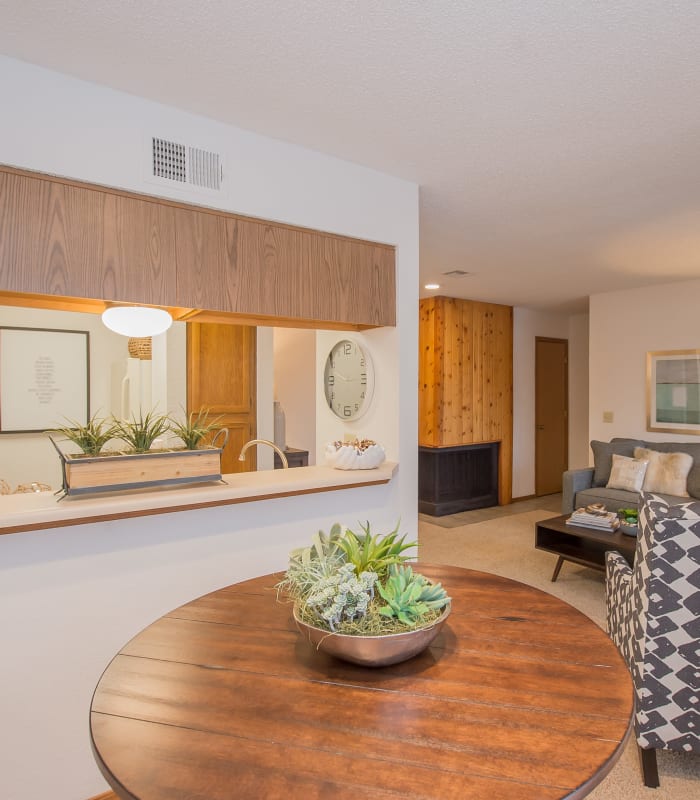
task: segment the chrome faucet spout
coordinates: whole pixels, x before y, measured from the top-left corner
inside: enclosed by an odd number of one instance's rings
[[[245,453],[251,446],[261,444],[270,446],[279,455],[284,469],[290,468],[289,466],[287,458],[283,451],[272,441],[264,439],[254,439],[245,443],[242,448],[238,460],[241,461],[245,461]]]

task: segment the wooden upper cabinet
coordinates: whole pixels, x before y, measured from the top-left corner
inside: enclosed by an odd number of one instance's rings
[[[173,209],[155,202],[37,177],[0,171],[0,280],[2,290],[60,296],[95,298],[167,305],[175,303],[175,254]]]
[[[292,324],[300,322],[362,328],[395,324],[395,251],[393,247],[245,217],[63,179],[0,167],[0,291],[133,302],[230,313]]]
[[[104,192],[103,254],[91,288],[102,293],[95,296],[111,300],[126,300],[157,305],[176,305],[176,271],[175,209],[159,203],[122,195],[116,195]]]

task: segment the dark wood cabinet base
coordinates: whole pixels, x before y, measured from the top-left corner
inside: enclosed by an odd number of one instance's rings
[[[499,442],[491,442],[436,448],[419,446],[419,512],[435,516],[442,516],[462,511],[498,505],[498,476]]]

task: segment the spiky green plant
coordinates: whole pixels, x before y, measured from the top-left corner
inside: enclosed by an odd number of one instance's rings
[[[348,561],[354,565],[355,571],[358,576],[363,572],[375,572],[381,578],[386,574],[391,565],[401,563],[407,560],[408,556],[402,555],[403,552],[416,546],[416,542],[404,543],[405,535],[398,539],[399,522],[393,531],[385,535],[378,534],[373,536],[370,529],[370,522],[360,526],[363,533],[356,533],[351,530],[347,529],[344,537],[338,542]]]
[[[103,419],[98,419],[94,414],[85,425],[73,420],[65,418],[68,425],[48,432],[60,434],[77,446],[85,455],[97,456],[108,442],[117,436],[118,432],[115,425]]]
[[[145,453],[150,449],[155,439],[162,435],[170,430],[170,419],[165,415],[157,415],[152,411],[143,416],[141,411],[138,418],[134,417],[130,420],[114,420],[116,436],[126,442],[135,453]]]
[[[378,612],[385,617],[394,617],[407,626],[415,627],[426,614],[444,607],[451,600],[440,583],[434,584],[429,583],[425,577],[413,571],[410,565],[400,565],[392,564],[389,569],[388,577],[384,583],[377,583],[377,590],[386,603]]]
[[[294,599],[304,598],[315,589],[318,583],[334,574],[345,562],[345,556],[340,544],[343,534],[341,526],[336,523],[332,527],[328,535],[320,530],[314,536],[311,545],[292,550],[289,555],[289,564],[285,579],[280,584],[280,588],[286,590]]]
[[[220,416],[213,418],[209,417],[210,410],[202,408],[197,413],[191,412],[186,416],[184,421],[180,422],[171,420],[170,430],[181,439],[188,450],[193,450],[198,449],[204,438],[214,430],[222,417]]]

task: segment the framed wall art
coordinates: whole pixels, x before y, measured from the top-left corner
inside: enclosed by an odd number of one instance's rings
[[[10,327],[0,327],[0,433],[17,433],[40,432],[66,425],[69,419],[85,425],[89,418],[89,331],[79,331]]]
[[[700,435],[700,350],[674,350],[647,352],[646,392],[647,396],[647,431]]]

